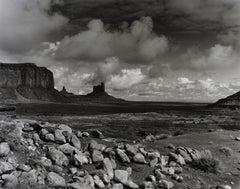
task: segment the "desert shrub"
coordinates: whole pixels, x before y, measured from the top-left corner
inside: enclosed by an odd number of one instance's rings
[[[173,135],[174,136],[179,136],[184,134],[183,131],[179,130],[178,130],[174,132]]]
[[[201,156],[196,160],[194,160],[191,164],[191,165],[194,169],[198,169],[204,171],[204,172],[213,173],[220,173],[222,169],[222,165],[220,161],[221,160],[219,160],[212,156],[212,154],[210,150],[203,150],[205,151],[201,151],[199,155]]]
[[[218,151],[225,155],[226,156],[232,156],[233,152],[233,150],[229,147],[224,146],[222,147],[218,150]]]

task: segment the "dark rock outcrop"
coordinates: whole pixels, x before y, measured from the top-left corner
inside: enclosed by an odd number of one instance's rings
[[[116,98],[108,94],[105,90],[105,85],[102,81],[100,85],[93,86],[93,91],[85,96],[85,99],[89,100],[87,101],[91,101],[108,102],[124,102],[124,100],[122,99]]]
[[[63,102],[67,102],[69,101],[65,96],[61,94],[56,90],[54,88],[54,80],[53,73],[45,67],[39,67],[32,63],[10,64],[0,63],[0,102],[3,103],[29,102],[38,101],[44,101]]]
[[[54,87],[54,83],[53,74],[51,71],[44,67],[38,67],[34,64],[30,63],[18,64],[8,64],[0,63],[0,87],[15,88],[23,86],[26,87],[32,88],[36,88],[40,87],[48,89],[53,89]]]
[[[218,100],[217,102],[212,105],[208,106],[211,107],[226,108],[235,109],[239,109],[240,107],[240,92],[238,92],[234,94],[223,99]]]
[[[100,85],[93,86],[93,93],[104,93],[105,91],[105,85],[102,81]]]

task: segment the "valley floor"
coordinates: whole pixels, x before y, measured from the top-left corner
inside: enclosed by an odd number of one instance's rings
[[[143,104],[134,104],[123,107],[115,111],[116,105],[109,104],[100,106],[96,109],[102,113],[93,112],[94,104],[89,106],[85,105],[81,106],[77,105],[66,105],[54,104],[47,109],[47,104],[37,104],[31,105],[27,104],[21,105],[16,114],[16,119],[32,119],[41,122],[46,122],[60,124],[66,124],[75,130],[90,132],[97,129],[103,133],[107,142],[124,141],[129,143],[140,142],[147,149],[151,151],[151,149],[159,151],[163,156],[167,154],[180,146],[196,149],[200,151],[206,150],[210,150],[212,156],[220,162],[221,166],[221,171],[217,173],[207,172],[190,165],[185,166],[181,175],[184,181],[183,183],[174,182],[174,188],[185,189],[185,188],[200,189],[226,185],[230,186],[234,189],[240,189],[240,140],[240,116],[238,111],[210,109],[206,108],[206,105],[200,104],[160,104],[156,105],[148,104],[144,108]],[[140,183],[144,177],[149,174],[152,170],[141,164],[130,164],[133,170],[132,174],[132,178],[136,183]],[[12,115],[4,115],[6,119],[12,119]],[[122,169],[126,169],[125,165],[120,165]],[[61,107],[60,111],[57,107]],[[127,112],[133,110],[133,112]]]

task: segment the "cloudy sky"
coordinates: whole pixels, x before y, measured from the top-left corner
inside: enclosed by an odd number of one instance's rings
[[[85,94],[91,91],[91,86],[102,81],[106,83],[107,91],[115,96],[133,100],[182,101],[212,102],[224,97],[240,90],[240,0],[123,0],[13,0],[9,1],[0,0],[0,62],[33,62],[40,66],[46,66],[54,72],[56,89],[61,89],[63,85],[71,92],[78,94]]]

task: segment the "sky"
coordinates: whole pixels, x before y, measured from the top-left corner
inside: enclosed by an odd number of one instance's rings
[[[119,0],[13,0],[9,1],[0,0],[0,62],[11,63],[32,62],[50,69],[54,74],[56,89],[60,90],[64,85],[70,93],[85,94],[91,92],[93,85],[105,81],[107,92],[114,96],[131,100],[158,101],[213,102],[232,94],[240,90],[240,0],[234,0]]]

